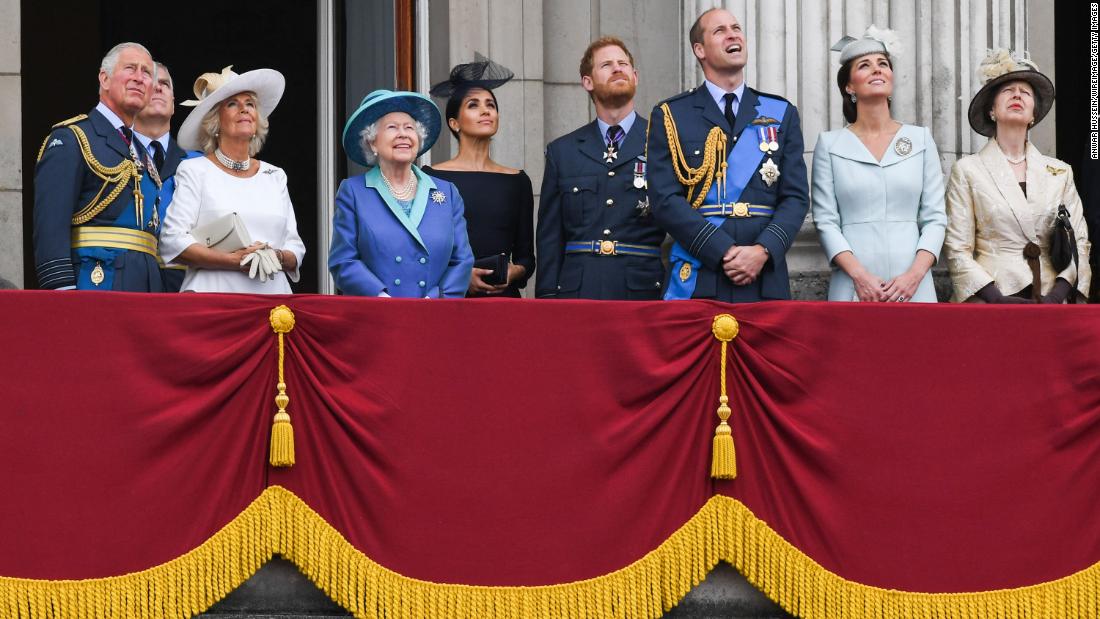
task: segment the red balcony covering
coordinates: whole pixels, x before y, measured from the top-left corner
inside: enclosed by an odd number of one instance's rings
[[[0,292],[0,617],[191,616],[223,597],[276,552],[285,556],[356,616],[475,617],[659,616],[723,559],[790,611],[801,617],[1097,617],[1100,611],[1100,308],[873,305],[786,302],[736,306],[709,302],[419,301],[307,296]],[[732,481],[710,479],[711,445],[718,419],[719,347],[710,323],[721,312],[737,317],[741,334],[729,344],[728,386],[738,474]],[[285,379],[294,436],[295,465],[276,469],[267,462],[279,360],[268,313],[278,304],[288,305],[296,320],[286,339]]]

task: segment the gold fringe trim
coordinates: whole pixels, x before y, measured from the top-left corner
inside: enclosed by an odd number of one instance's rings
[[[204,611],[243,582],[276,553],[293,562],[332,599],[360,618],[421,619],[426,617],[567,619],[593,617],[658,618],[680,601],[721,559],[731,564],[754,585],[789,612],[805,619],[848,619],[910,617],[945,619],[1025,618],[1032,619],[1094,618],[1100,615],[1100,563],[1065,578],[1028,587],[987,592],[948,594],[914,593],[883,589],[848,581],[824,569],[777,534],[740,502],[724,496],[713,496],[700,511],[657,548],[629,566],[600,577],[563,584],[531,587],[496,587],[433,583],[402,576],[377,564],[350,545],[345,538],[292,492],[276,485],[265,490],[245,511],[195,550],[162,565],[125,576],[79,581],[53,581],[0,578],[0,615],[16,619],[100,619],[105,617],[186,618]]]

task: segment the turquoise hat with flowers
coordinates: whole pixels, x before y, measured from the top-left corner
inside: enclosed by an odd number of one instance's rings
[[[349,118],[343,130],[342,143],[345,151],[349,158],[362,165],[369,166],[360,147],[360,133],[368,126],[387,114],[394,112],[404,112],[423,125],[427,132],[427,136],[420,145],[418,156],[429,150],[437,139],[441,128],[441,115],[436,105],[427,97],[419,93],[407,91],[395,91],[380,89],[368,94]]]

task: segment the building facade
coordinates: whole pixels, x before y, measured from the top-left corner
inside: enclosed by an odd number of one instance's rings
[[[342,176],[356,172],[340,151],[339,136],[347,112],[371,89],[405,83],[421,91],[444,78],[454,64],[472,61],[477,51],[511,68],[517,77],[498,91],[502,127],[494,143],[494,157],[503,164],[526,169],[537,191],[541,181],[545,143],[593,119],[594,110],[578,80],[579,56],[589,41],[602,35],[617,35],[632,49],[640,76],[636,107],[645,117],[659,100],[702,83],[701,73],[687,43],[687,30],[701,11],[720,5],[732,11],[745,27],[749,49],[748,83],[759,89],[788,97],[801,111],[808,164],[818,133],[843,126],[835,76],[838,56],[828,48],[843,35],[859,35],[870,24],[897,30],[906,49],[895,64],[894,114],[898,120],[930,127],[939,147],[945,173],[957,157],[979,150],[985,139],[971,131],[965,117],[969,100],[977,88],[976,67],[989,47],[1024,49],[1057,84],[1054,0],[582,0],[316,0],[311,45],[298,51],[312,72],[304,90],[292,79],[288,95],[305,101],[315,115],[308,124],[312,132],[294,134],[294,151],[307,153],[310,169],[300,171],[295,204],[313,234],[307,268],[315,272],[306,291],[333,292],[326,268],[333,195]],[[0,24],[0,275],[22,286],[33,287],[29,228],[34,159],[27,158],[49,127],[26,127],[32,105],[23,89],[37,56],[20,57],[42,33],[30,30],[20,11],[42,10],[16,0],[0,0],[0,12],[9,17]],[[788,259],[796,278],[796,298],[821,298],[828,267],[808,218]],[[1054,112],[1031,136],[1042,152],[1057,154],[1055,137],[1059,119]],[[446,132],[427,158],[438,161],[450,157],[456,144]],[[176,71],[177,101],[188,98],[192,71]],[[94,66],[108,43],[90,47]],[[90,108],[95,99],[81,99],[73,114]],[[158,40],[149,47],[173,49],[174,42]],[[108,12],[110,0],[100,0],[101,11]],[[221,69],[210,61],[201,71]]]

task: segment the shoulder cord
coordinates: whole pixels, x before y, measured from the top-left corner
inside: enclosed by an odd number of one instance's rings
[[[702,165],[698,168],[693,168],[688,165],[680,143],[676,126],[667,103],[660,106],[664,116],[664,124],[670,152],[673,162],[673,168],[679,182],[687,188],[687,199],[695,209],[700,207],[716,177],[719,183],[719,201],[724,199],[726,171],[728,166],[726,159],[727,136],[721,127],[715,126],[708,133],[704,147]],[[692,201],[692,195],[699,183],[703,183],[699,192]]]

